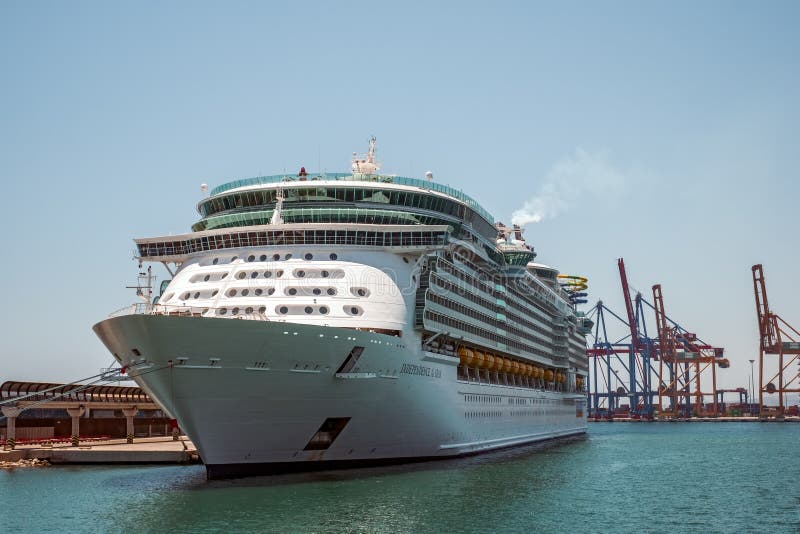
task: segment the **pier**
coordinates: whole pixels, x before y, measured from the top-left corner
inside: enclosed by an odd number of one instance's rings
[[[0,451],[0,465],[16,462],[23,460],[44,460],[54,465],[71,464],[178,464],[200,463],[200,459],[196,449],[192,443],[182,436],[176,441],[172,437],[144,438],[137,439],[136,443],[128,443],[126,439],[109,439],[73,447],[70,441],[63,443],[36,443],[17,445],[14,450],[9,449]]]

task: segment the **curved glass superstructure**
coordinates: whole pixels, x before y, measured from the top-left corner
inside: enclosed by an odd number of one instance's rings
[[[476,201],[456,190],[434,182],[396,177],[345,175],[326,175],[300,181],[282,176],[271,176],[236,181],[214,189],[211,196],[198,204],[198,211],[203,218],[191,228],[195,231],[241,225],[236,222],[268,221],[272,214],[279,189],[284,193],[284,209],[293,222],[332,222],[349,223],[376,220],[375,224],[451,224],[459,232],[462,225],[468,225],[476,235],[488,242],[493,240],[497,234],[492,217]],[[393,213],[388,222],[377,215],[386,211]]]

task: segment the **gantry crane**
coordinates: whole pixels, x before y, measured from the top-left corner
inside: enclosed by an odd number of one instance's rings
[[[614,413],[623,408],[621,400],[629,400],[628,413],[621,413],[623,417],[650,420],[654,414],[654,399],[657,393],[653,387],[655,380],[651,360],[655,353],[653,341],[648,337],[644,314],[644,300],[639,292],[632,300],[623,259],[619,259],[618,264],[622,289],[626,307],[627,320],[608,309],[600,300],[596,306],[594,341],[587,353],[592,360],[589,397],[589,407],[590,417],[605,418],[613,417]],[[606,315],[624,325],[629,335],[613,342],[609,337],[606,322]]]
[[[800,393],[800,371],[795,371],[793,375],[789,368],[800,356],[800,333],[776,314],[770,311],[762,264],[752,265],[752,274],[760,337],[759,350],[759,413],[762,418],[767,417],[767,412],[764,408],[764,393],[771,394],[778,394],[777,418],[783,418],[785,411],[785,394],[791,392]],[[766,360],[765,356],[777,356],[777,372],[766,380],[765,367]],[[770,365],[774,370],[774,363]]]
[[[669,319],[665,312],[662,288],[659,283],[652,287],[654,302],[654,309],[658,331],[659,377],[659,403],[661,414],[676,417],[680,415],[687,417],[694,415],[717,416],[718,412],[716,380],[716,366],[729,367],[729,361],[723,357],[724,349],[710,346],[697,338],[696,334],[687,331]],[[711,391],[702,392],[701,376],[710,369],[711,378]],[[711,396],[713,409],[704,411],[703,400],[704,396]],[[663,406],[665,397],[670,401],[668,409]]]

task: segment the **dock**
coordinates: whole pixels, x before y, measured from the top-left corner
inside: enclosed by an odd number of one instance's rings
[[[19,445],[13,450],[0,450],[0,465],[4,462],[18,462],[22,460],[44,460],[54,465],[75,464],[97,464],[102,465],[125,464],[182,464],[201,463],[195,446],[183,436],[177,441],[170,437],[155,437],[153,438],[137,438],[134,443],[128,443],[126,439],[112,439],[73,446],[69,443]]]

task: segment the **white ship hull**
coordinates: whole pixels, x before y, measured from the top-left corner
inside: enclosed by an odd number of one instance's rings
[[[128,315],[100,321],[93,329],[122,364],[131,368],[131,376],[174,417],[197,447],[211,477],[316,469],[450,457],[586,433],[585,395],[467,381],[457,379],[458,357],[423,351],[414,333],[400,337],[321,325],[158,315]],[[327,448],[308,448],[324,421],[331,418],[346,422]],[[356,346],[365,347],[356,367],[345,373],[336,373]]]

